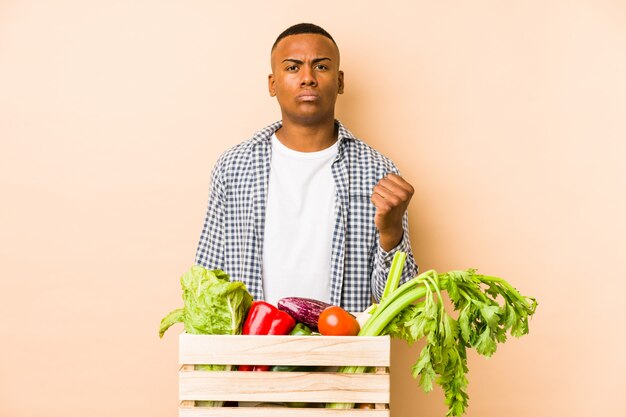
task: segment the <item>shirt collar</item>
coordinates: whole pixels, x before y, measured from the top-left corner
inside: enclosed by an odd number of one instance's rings
[[[253,139],[254,144],[269,144],[271,140],[272,135],[282,126],[282,121],[278,121],[265,127],[254,134]],[[342,143],[351,140],[355,140],[356,138],[340,121],[335,119],[335,124],[338,128],[338,140],[340,144],[339,148],[343,148]]]

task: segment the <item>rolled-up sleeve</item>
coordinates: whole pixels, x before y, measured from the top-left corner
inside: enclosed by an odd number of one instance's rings
[[[405,213],[403,219],[403,236],[399,244],[394,248],[388,252],[381,248],[379,241],[374,258],[371,286],[372,290],[372,294],[376,302],[379,302],[381,296],[382,296],[387,279],[395,253],[399,251],[405,252],[407,255],[401,278],[400,285],[414,277],[418,274],[418,267],[414,259],[409,236],[408,223],[408,214]]]

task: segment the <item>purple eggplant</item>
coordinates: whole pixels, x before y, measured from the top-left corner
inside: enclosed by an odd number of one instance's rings
[[[332,305],[321,301],[307,298],[297,297],[287,297],[280,299],[277,303],[277,308],[288,313],[297,321],[309,326],[313,331],[317,331],[319,317],[322,311]]]

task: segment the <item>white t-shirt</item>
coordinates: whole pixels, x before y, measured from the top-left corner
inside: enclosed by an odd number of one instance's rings
[[[272,139],[272,151],[267,200],[263,247],[263,288],[265,301],[275,305],[280,298],[294,296],[311,298],[326,302],[330,301],[330,278],[332,235],[335,218],[335,185],[331,170],[331,166],[337,154],[337,142],[329,148],[316,152],[299,152],[286,147],[273,134]]]

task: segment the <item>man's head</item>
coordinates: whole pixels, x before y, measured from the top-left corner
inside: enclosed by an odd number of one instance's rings
[[[279,42],[287,36],[303,34],[317,34],[325,37],[329,39],[337,46],[335,41],[329,33],[321,27],[311,23],[299,23],[288,28],[281,33],[277,38],[272,47],[273,52]]]
[[[339,70],[339,51],[335,42],[329,33],[320,27],[309,23],[302,23],[288,28],[278,36],[272,48],[271,57],[272,74],[268,77],[270,96],[276,96],[280,106],[284,121],[294,122],[300,124],[314,124],[334,120],[334,109],[337,95],[343,93],[343,72]]]

